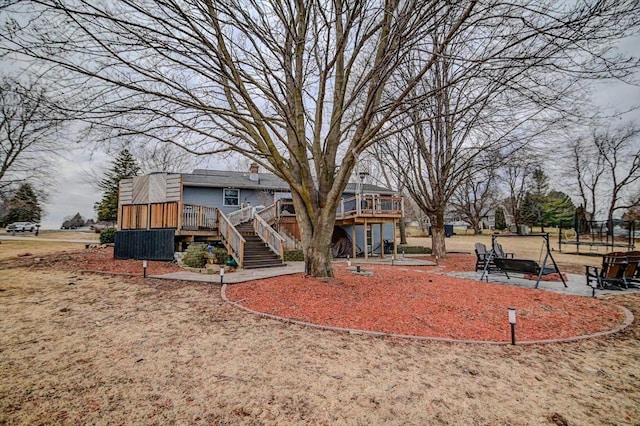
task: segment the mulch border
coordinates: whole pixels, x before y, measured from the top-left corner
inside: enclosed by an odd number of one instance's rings
[[[501,345],[511,345],[511,341],[483,341],[467,339],[460,339],[426,336],[421,336],[387,333],[375,331],[346,328],[319,324],[283,317],[254,310],[241,304],[242,300],[236,302],[229,300],[226,294],[227,283],[221,286],[221,297],[225,302],[245,311],[258,316],[266,318],[316,329],[377,337],[384,337],[422,341],[429,341],[451,343],[476,344]],[[620,305],[612,304],[625,314],[625,318],[623,322],[612,329],[585,335],[563,338],[522,341],[516,341],[516,345],[528,345],[572,342],[611,335],[622,331],[633,323],[634,317],[630,310]]]

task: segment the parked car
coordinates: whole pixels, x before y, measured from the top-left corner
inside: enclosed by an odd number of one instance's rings
[[[27,232],[25,231],[33,232],[36,228],[36,224],[31,222],[16,222],[9,224],[6,228],[6,232]]]

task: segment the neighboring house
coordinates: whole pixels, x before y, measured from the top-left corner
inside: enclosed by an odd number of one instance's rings
[[[249,172],[241,172],[197,169],[193,173],[181,174],[156,173],[120,181],[118,219],[118,227],[116,235],[116,257],[131,258],[166,259],[174,250],[182,251],[190,242],[221,242],[242,268],[271,266],[282,262],[283,250],[299,246],[300,234],[288,184],[271,173],[259,173],[258,165],[252,164]],[[403,200],[391,190],[370,184],[349,183],[343,194],[336,220],[334,256],[384,254],[385,240],[395,241],[396,222],[403,217]],[[273,253],[269,260],[267,253],[257,253],[265,247]]]

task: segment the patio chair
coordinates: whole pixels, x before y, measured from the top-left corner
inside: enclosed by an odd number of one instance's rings
[[[495,241],[494,246],[494,252],[496,257],[504,259],[505,258],[514,258],[514,253],[505,253],[503,248],[501,244]]]
[[[485,244],[477,242],[479,243],[475,243],[475,253],[477,258],[475,268],[476,272],[480,271],[484,271],[486,263],[489,257],[489,252]]]
[[[626,265],[624,273],[623,278],[627,286],[631,285],[636,286],[640,285],[640,251],[633,251],[626,253]]]
[[[593,288],[592,294],[595,298],[595,289],[603,290],[612,287],[623,288],[628,288],[624,277],[627,266],[626,256],[625,253],[615,252],[603,255],[602,263],[602,267],[592,266],[586,266],[586,275],[587,285]]]

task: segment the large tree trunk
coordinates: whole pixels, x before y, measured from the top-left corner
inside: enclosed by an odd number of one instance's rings
[[[331,245],[332,236],[335,223],[335,207],[328,205],[317,209],[315,214],[309,212],[305,207],[300,198],[293,193],[293,199],[303,247],[305,263],[305,274],[315,277],[333,277]]]
[[[403,217],[399,222],[400,245],[406,245],[407,243],[406,230],[406,225]]]
[[[438,209],[435,214],[431,216],[432,228],[432,256],[439,258],[445,257],[446,253],[445,239],[444,226],[444,209]]]

